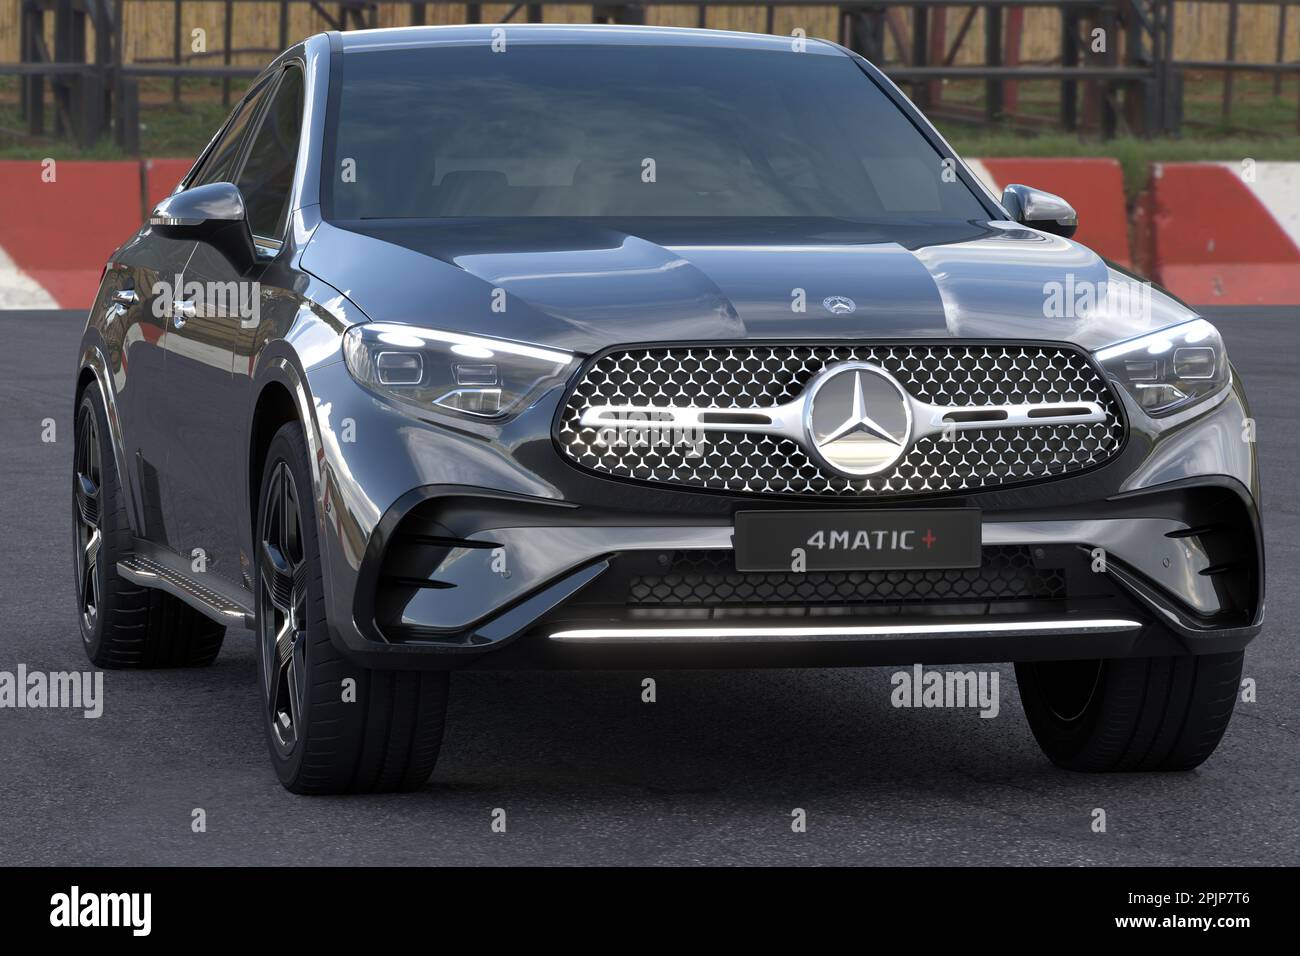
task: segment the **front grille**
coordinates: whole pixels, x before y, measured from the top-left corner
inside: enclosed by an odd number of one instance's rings
[[[631,607],[660,608],[895,605],[919,603],[1057,600],[1065,597],[1065,575],[1062,569],[1036,567],[1026,546],[990,546],[984,548],[979,568],[896,571],[737,572],[731,551],[684,551],[674,553],[664,574],[633,576],[628,586],[627,603]]]
[[[1041,480],[1094,467],[1116,454],[1123,441],[1123,423],[1112,391],[1086,356],[1066,346],[918,345],[862,346],[754,346],[649,347],[606,354],[588,366],[562,412],[558,438],[565,455],[581,467],[614,477],[745,493],[801,495],[876,496],[931,494]],[[796,442],[788,437],[716,432],[698,447],[682,442],[598,443],[597,430],[578,424],[587,408],[604,405],[687,406],[726,409],[771,407],[793,400],[826,365],[846,361],[867,361],[886,369],[918,400],[937,405],[980,406],[1023,403],[1096,402],[1107,412],[1106,422],[963,431],[949,437],[936,435],[919,438],[891,469],[867,478],[849,478],[822,469]]]

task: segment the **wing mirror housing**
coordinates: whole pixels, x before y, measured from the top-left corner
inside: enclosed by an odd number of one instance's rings
[[[241,273],[255,262],[256,251],[247,218],[245,203],[238,187],[229,182],[218,182],[195,187],[168,196],[155,207],[149,218],[150,227],[161,235],[181,239],[203,241],[220,251]]]
[[[1002,197],[1002,204],[1011,214],[1014,220],[1031,228],[1068,238],[1072,237],[1077,229],[1078,222],[1076,210],[1060,196],[1020,184],[1007,185]]]

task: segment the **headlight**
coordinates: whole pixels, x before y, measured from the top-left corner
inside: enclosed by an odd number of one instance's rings
[[[502,419],[525,408],[548,387],[564,383],[579,361],[573,354],[507,341],[395,324],[371,323],[352,327],[344,334],[343,351],[348,369],[358,382],[393,399],[427,410],[437,410],[480,419]]]
[[[1124,388],[1147,414],[1157,418],[1170,415],[1222,391],[1230,383],[1230,370],[1225,348],[1217,331],[1208,321],[1198,319],[1096,351],[1095,355],[1110,378]]]

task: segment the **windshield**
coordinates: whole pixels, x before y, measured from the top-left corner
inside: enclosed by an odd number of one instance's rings
[[[939,153],[875,84],[845,54],[679,46],[518,44],[499,54],[486,45],[347,51],[337,114],[327,214],[334,219],[458,217],[795,217],[981,219],[988,214],[966,185],[944,171]]]

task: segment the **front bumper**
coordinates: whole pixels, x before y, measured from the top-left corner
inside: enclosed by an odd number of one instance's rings
[[[790,582],[749,580],[726,566],[736,510],[851,507],[848,502],[730,495],[635,484],[588,474],[562,460],[549,439],[559,394],[548,396],[498,434],[417,422],[356,386],[339,363],[311,373],[322,455],[323,548],[332,637],[346,655],[371,667],[796,666],[1032,660],[1215,653],[1240,649],[1259,631],[1263,613],[1263,566],[1254,447],[1240,437],[1248,410],[1239,386],[1205,416],[1162,434],[1133,430],[1122,454],[1094,471],[1016,488],[867,503],[863,507],[979,507],[985,552],[1000,561],[1013,553],[1023,573],[1010,591],[979,587],[929,596],[873,583],[867,597],[780,591]],[[703,573],[683,574],[678,563],[706,555],[715,565]],[[651,602],[632,596],[653,579],[668,598]],[[1026,587],[1023,581],[1052,575],[1060,587]]]

